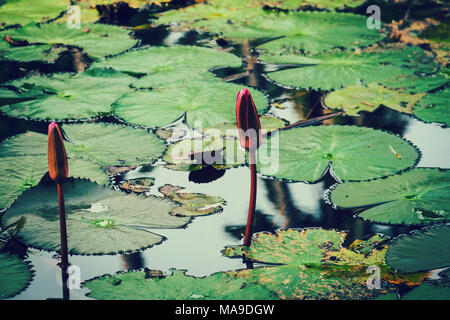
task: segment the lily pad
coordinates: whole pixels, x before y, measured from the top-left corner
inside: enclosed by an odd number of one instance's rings
[[[396,224],[417,225],[449,220],[450,205],[450,171],[431,168],[418,168],[398,175],[372,181],[346,183],[338,185],[331,193],[331,201],[339,207],[345,208],[366,207],[364,211],[358,214],[359,217],[378,223]]]
[[[154,183],[154,179],[152,178],[142,178],[138,179],[131,179],[120,183],[119,188],[122,190],[130,192],[138,193],[138,194],[147,192]]]
[[[196,80],[206,80],[215,78],[207,71],[213,68],[228,66],[231,67],[240,67],[242,63],[240,58],[232,54],[226,52],[213,49],[193,46],[174,46],[172,47],[153,47],[142,49],[133,50],[121,55],[104,60],[93,64],[91,68],[112,68],[118,71],[124,72],[135,75],[141,75],[141,77],[133,82],[134,86],[142,88],[159,87],[169,84],[179,83],[183,84]]]
[[[165,151],[165,144],[153,134],[149,134],[144,130],[116,125],[99,124],[82,124],[66,125],[62,127],[69,141],[64,142],[69,159],[69,175],[73,177],[87,178],[102,184],[109,184],[109,178],[104,172],[105,168],[111,166],[129,166],[141,164],[150,164]],[[5,140],[0,146],[0,176],[4,178],[0,179],[0,207],[7,207],[24,191],[37,185],[48,169],[47,150],[47,136],[39,133],[29,132]]]
[[[14,239],[14,238],[22,229],[26,221],[27,220],[23,217],[18,220],[3,228],[0,228],[0,250],[7,246],[10,241]]]
[[[224,204],[225,201],[221,198],[197,193],[191,193],[185,192],[183,187],[174,186],[167,184],[158,189],[160,193],[161,193],[170,200],[180,204],[180,206],[173,209],[170,214],[174,215],[185,216],[196,216],[213,214],[218,212],[222,210],[221,204]]]
[[[390,247],[386,258],[388,264],[397,269],[406,272],[413,272],[425,270],[431,270],[450,266],[450,225],[446,224],[432,227],[427,227],[395,239]]]
[[[297,230],[290,229],[278,231],[274,234],[262,233],[257,233],[249,247],[227,247],[223,254],[230,257],[243,256],[247,259],[263,263],[277,264],[277,266],[228,272],[235,277],[246,280],[252,283],[257,283],[275,292],[283,299],[364,299],[371,298],[377,295],[377,290],[369,290],[365,284],[369,276],[366,272],[367,267],[371,265],[383,266],[386,246],[379,250],[374,248],[368,256],[341,247],[345,237],[345,233],[317,228]]]
[[[168,213],[178,205],[168,200],[157,197],[141,198],[133,194],[127,194],[119,192],[86,180],[69,180],[64,185],[64,189],[67,223],[69,252],[73,254],[108,254],[140,250],[156,244],[164,240],[163,236],[153,233],[148,229],[161,228],[179,228],[184,226],[189,222],[189,218],[183,217],[175,217]],[[27,221],[19,236],[25,243],[36,248],[55,251],[59,251],[60,246],[58,205],[56,189],[55,185],[40,185],[23,193],[5,213],[2,217],[2,224],[6,225],[24,216]]]
[[[117,26],[100,24],[92,24],[84,23],[82,29],[69,29],[65,23],[52,23],[48,24],[39,24],[41,25],[30,24],[18,29],[9,29],[0,33],[0,37],[10,36],[14,40],[24,40],[31,44],[59,44],[76,46],[81,48],[92,57],[98,58],[119,53],[124,51],[132,47],[137,44],[137,40],[132,39],[129,34],[129,30]]]
[[[428,94],[415,106],[414,111],[414,115],[420,119],[426,122],[433,122],[442,123],[446,125],[446,126],[450,126],[450,110],[449,106],[450,96],[450,89],[447,88],[443,90],[433,93]]]
[[[283,127],[286,125],[284,121],[276,117],[268,115],[262,115],[260,118],[261,128],[265,134],[274,131]],[[237,127],[235,123],[222,123],[212,127],[204,128],[203,132],[206,134],[212,131],[209,131],[213,129],[215,130],[219,130],[222,136],[239,138],[239,136]]]
[[[52,63],[56,61],[60,54],[65,48],[48,45],[33,45],[29,46],[9,47],[10,46],[0,47],[0,58],[8,60],[13,60],[22,62],[39,61],[43,61],[48,63]],[[0,42],[6,42],[1,40],[0,40]]]
[[[25,25],[31,22],[44,22],[57,17],[63,12],[65,11],[70,4],[70,1],[66,0],[4,0],[0,6],[0,16],[1,26],[17,24]]]
[[[107,275],[87,281],[82,285],[92,291],[87,295],[93,298],[105,300],[149,300],[245,300],[249,299],[266,300],[277,299],[277,297],[270,291],[260,286],[249,284],[243,279],[232,280],[226,273],[216,273],[206,277],[200,278],[185,275],[186,270],[172,270],[172,275],[164,275],[159,271],[147,270],[145,271],[131,271],[124,273],[119,273],[112,276]]]
[[[199,127],[209,127],[224,122],[235,122],[235,102],[237,93],[243,87],[240,85],[222,82],[215,79],[209,81],[191,81],[164,87],[150,91],[139,91],[127,94],[114,103],[113,113],[125,121],[129,123],[146,127],[159,127],[171,124],[185,113],[187,123],[191,128],[200,129]],[[255,89],[249,89],[252,95],[259,112],[263,112],[268,106],[268,101],[262,92]]]
[[[32,273],[28,264],[23,261],[16,256],[8,253],[0,253],[0,299],[9,298],[19,293],[25,289],[31,280],[32,276]]]
[[[334,175],[342,180],[364,180],[391,175],[410,167],[414,166],[418,159],[419,155],[417,151],[411,144],[397,136],[385,132],[364,127],[345,126],[331,125],[288,129],[271,135],[258,151],[258,169],[260,173],[278,178],[300,181],[315,182],[321,178],[331,165]],[[390,150],[395,149],[397,155]],[[401,158],[396,157],[401,154]]]
[[[17,97],[28,100],[11,104],[2,107],[1,111],[12,117],[33,119],[56,120],[63,120],[86,119],[102,116],[110,113],[112,104],[126,92],[130,90],[129,87],[132,78],[125,74],[110,70],[108,71],[90,71],[74,75],[66,73],[47,76],[33,76],[7,83],[17,88],[18,92]],[[12,95],[7,91],[0,91],[1,94]]]
[[[347,13],[313,12],[288,12],[264,10],[260,8],[238,6],[233,2],[214,2],[213,5],[201,4],[177,11],[169,11],[162,14],[156,22],[160,24],[169,24],[175,22],[179,22],[190,28],[222,35],[229,38],[241,40],[265,38],[269,39],[278,38],[259,47],[274,52],[295,52],[302,51],[312,53],[316,53],[338,47],[352,47],[365,46],[379,40],[383,37],[377,30],[371,30],[366,27],[366,17]]]
[[[406,93],[386,88],[372,83],[367,86],[351,86],[332,92],[326,96],[324,102],[326,106],[332,109],[337,109],[344,110],[347,115],[356,116],[362,111],[373,112],[381,105],[403,113],[412,114],[413,112],[413,106],[426,94],[422,93],[414,94]]]
[[[347,51],[320,55],[309,57],[301,55],[289,54],[281,55],[265,54],[261,56],[262,62],[271,63],[284,64],[291,67],[290,68],[278,71],[270,72],[267,76],[276,82],[287,86],[303,88],[321,89],[326,90],[338,89],[342,87],[366,84],[373,82],[381,82],[396,76],[413,74],[419,72],[425,72],[430,73],[435,71],[436,66],[432,60],[424,54],[423,50],[417,47],[410,47],[400,50],[395,49],[375,52],[364,52],[360,53]]]

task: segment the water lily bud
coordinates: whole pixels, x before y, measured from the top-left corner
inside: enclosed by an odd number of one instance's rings
[[[255,150],[262,144],[263,140],[261,130],[261,126],[259,116],[257,110],[250,93],[247,89],[243,89],[237,94],[236,107],[236,116],[237,126],[239,130],[239,135],[240,143],[241,147],[247,150]]]
[[[48,132],[48,165],[50,178],[54,181],[58,183],[62,182],[67,178],[68,174],[68,165],[66,152],[63,140],[62,135],[58,126],[54,121],[49,125]]]

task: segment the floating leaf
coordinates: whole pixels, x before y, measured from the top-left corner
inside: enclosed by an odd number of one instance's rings
[[[224,200],[218,197],[209,196],[202,194],[185,192],[184,188],[170,185],[171,184],[166,184],[158,189],[163,195],[172,201],[173,201],[182,205],[173,209],[170,214],[174,215],[185,216],[193,216],[206,215],[216,213],[222,210],[221,204],[223,204]]]
[[[69,160],[69,175],[73,177],[88,178],[102,184],[109,184],[108,176],[104,173],[104,169],[111,166],[129,166],[141,164],[150,164],[165,151],[165,144],[153,134],[149,134],[144,130],[116,125],[99,124],[82,124],[66,125],[62,127],[69,140],[65,144]],[[7,207],[25,190],[37,185],[48,169],[47,152],[47,135],[32,132],[28,132],[5,140],[0,146],[0,192],[0,208]]]
[[[11,297],[19,293],[26,288],[30,281],[31,281],[32,275],[30,268],[28,264],[24,262],[16,256],[8,253],[0,253],[0,299],[3,299]]]
[[[342,180],[363,180],[390,175],[413,166],[416,162],[419,156],[414,147],[399,137],[385,132],[364,127],[344,126],[331,125],[288,129],[271,135],[258,151],[258,170],[263,174],[276,177],[298,181],[305,181],[314,182],[321,178],[331,164],[335,176]],[[389,148],[394,148],[401,158],[400,160]]]
[[[274,234],[262,233],[257,234],[249,247],[229,247],[225,249],[224,255],[229,257],[242,256],[253,261],[282,265],[271,267],[233,271],[228,273],[237,278],[246,280],[252,283],[257,283],[275,292],[283,299],[366,299],[372,297],[378,293],[365,287],[365,282],[368,277],[366,270],[368,266],[373,265],[383,266],[386,247],[381,250],[373,249],[368,256],[350,250],[341,246],[345,237],[345,233],[317,228],[297,230],[290,229],[278,231]]]
[[[330,90],[348,86],[360,85],[362,83],[381,82],[396,76],[413,74],[419,72],[431,72],[435,71],[435,66],[431,58],[427,57],[421,49],[416,47],[412,47],[399,50],[387,50],[379,52],[365,52],[361,53],[351,52],[340,52],[308,57],[301,55],[290,54],[284,55],[275,55],[265,54],[261,56],[262,62],[284,64],[294,67],[292,68],[271,72],[268,75],[271,79],[281,84],[294,87]]]
[[[436,269],[450,266],[450,224],[431,227],[427,227],[406,235],[401,236],[394,240],[388,251],[386,258],[389,265],[401,271],[408,272],[412,272]]]
[[[450,96],[450,88],[445,89],[434,93],[428,94],[415,106],[414,111],[414,115],[420,119],[426,122],[434,122],[443,123],[447,126],[450,126],[450,110],[449,106]]]
[[[155,228],[179,228],[184,226],[189,222],[189,218],[172,216],[168,213],[178,205],[166,199],[155,197],[140,198],[136,195],[119,192],[86,180],[70,180],[64,184],[69,252],[73,254],[107,254],[139,250],[156,244],[162,241],[163,237],[148,230]],[[26,217],[26,224],[18,237],[27,244],[40,249],[59,251],[60,246],[58,204],[55,185],[40,185],[23,193],[5,213],[2,217],[2,224],[6,225],[16,220],[22,216]]]
[[[397,175],[372,181],[344,183],[337,186],[331,193],[331,201],[336,205],[343,208],[369,207],[358,215],[359,217],[379,223],[416,225],[448,220],[450,209],[450,171],[431,168],[419,168]]]
[[[213,5],[201,4],[177,11],[168,11],[162,14],[156,22],[162,24],[168,24],[176,21],[182,23],[190,28],[220,34],[233,39],[239,39],[278,38],[259,46],[273,52],[293,52],[303,51],[316,53],[336,47],[350,47],[365,46],[381,39],[382,35],[376,30],[371,30],[366,27],[366,17],[347,13],[311,12],[293,12],[271,11],[250,7],[236,6],[234,1],[216,2]],[[230,11],[230,7],[235,8]]]
[[[0,16],[1,26],[17,24],[25,25],[31,22],[43,22],[57,17],[70,6],[70,1],[64,0],[4,0],[0,7]]]
[[[344,110],[347,115],[356,116],[362,111],[373,112],[381,105],[400,112],[411,114],[414,104],[418,102],[425,94],[411,94],[397,91],[378,85],[372,83],[367,86],[363,86],[359,85],[355,86],[350,86],[330,93],[324,100],[326,106],[332,109],[337,109]]]
[[[153,184],[154,186],[154,179],[152,178],[142,178],[138,179],[131,179],[120,183],[119,188],[122,190],[137,193],[144,193],[148,191]]]
[[[404,300],[450,300],[450,287],[449,272],[447,271],[443,273],[443,277],[437,281],[430,281],[423,284],[406,293],[401,299]]]
[[[23,216],[22,218],[1,229],[0,230],[0,250],[4,248],[3,247],[7,246],[10,241],[21,231],[26,221],[26,220]]]
[[[72,75],[67,73],[61,74],[54,74],[50,76],[34,76],[10,82],[8,84],[16,87],[19,93],[18,98],[23,97],[24,101],[7,105],[2,107],[1,111],[12,117],[22,118],[52,120],[85,119],[97,117],[109,114],[111,110],[111,105],[128,90],[132,78],[122,73],[112,71],[94,72],[88,72]],[[12,95],[6,91],[0,91],[0,94]],[[28,97],[33,97],[32,101]]]
[[[172,270],[172,274],[166,276],[157,271],[148,270],[144,271],[131,271],[124,273],[119,273],[112,276],[107,275],[87,281],[82,285],[92,291],[88,295],[93,298],[105,300],[142,300],[228,300],[246,300],[251,299],[264,300],[277,299],[272,292],[260,286],[249,284],[245,281],[241,279],[233,280],[225,273],[216,273],[206,277],[200,278],[185,275],[186,270]]]
[[[188,125],[195,129],[200,129],[197,127],[209,127],[224,122],[235,122],[235,117],[234,106],[237,92],[241,89],[242,86],[230,83],[222,82],[214,79],[209,81],[191,81],[176,85],[163,87],[152,91],[139,91],[131,93],[125,95],[114,104],[113,112],[119,117],[129,123],[140,125],[146,127],[160,127],[170,124],[179,118],[186,112],[187,121]],[[267,98],[259,91],[254,88],[251,92],[259,113],[266,109],[268,105]]]
[[[226,52],[213,49],[193,46],[175,46],[171,47],[152,47],[143,49],[133,50],[121,55],[104,60],[93,64],[91,68],[112,68],[119,71],[134,74],[144,75],[132,83],[137,87],[143,88],[158,87],[170,84],[180,83],[184,85],[194,80],[206,80],[214,78],[212,74],[208,72],[211,68],[228,66],[231,67],[237,67],[241,66],[241,59],[234,55]]]
[[[10,46],[0,47],[0,58],[8,60],[13,60],[23,62],[37,61],[39,60],[51,63],[55,62],[61,52],[65,50],[65,48],[52,46],[53,45],[33,45],[29,46],[9,47]],[[0,40],[0,45],[6,41]]]
[[[39,24],[41,25],[30,24],[18,29],[9,29],[0,33],[1,38],[8,36],[15,40],[24,40],[31,44],[57,44],[70,45],[80,47],[87,53],[94,58],[98,58],[119,53],[124,51],[136,45],[137,41],[133,39],[129,36],[129,31],[121,27],[110,25],[84,23],[82,29],[71,29],[67,27],[66,23],[52,23],[48,24]]]

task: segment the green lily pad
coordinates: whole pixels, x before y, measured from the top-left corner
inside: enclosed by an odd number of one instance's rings
[[[446,125],[446,126],[450,126],[450,111],[449,107],[450,95],[450,88],[445,89],[434,93],[428,94],[415,106],[414,111],[414,115],[418,118],[426,122],[433,122],[442,123]]]
[[[413,74],[419,72],[425,72],[430,73],[435,71],[436,66],[431,58],[427,57],[424,53],[422,49],[415,47],[410,47],[400,50],[387,50],[379,52],[367,52],[359,53],[346,51],[319,55],[310,57],[292,54],[281,55],[265,54],[260,57],[263,62],[270,63],[284,64],[294,66],[291,68],[268,73],[269,78],[280,84],[293,87],[319,89],[327,90],[338,89],[342,87],[366,84],[373,82],[381,82],[396,76]]]
[[[73,177],[87,178],[102,184],[109,184],[109,179],[103,170],[110,166],[129,166],[141,164],[150,164],[165,151],[165,143],[153,134],[149,134],[144,130],[116,125],[99,124],[80,124],[66,125],[62,127],[69,140],[65,142],[66,151],[69,158],[69,175]],[[0,208],[7,207],[24,191],[37,185],[43,176],[48,171],[47,148],[47,135],[32,132],[28,132],[5,140],[0,146],[0,192]]]
[[[265,300],[277,299],[277,297],[270,291],[260,286],[249,284],[244,280],[240,279],[236,280],[232,280],[226,273],[216,273],[206,277],[200,278],[185,275],[185,270],[172,270],[172,274],[167,276],[158,271],[147,270],[145,271],[131,271],[124,273],[119,273],[112,276],[107,275],[87,281],[82,285],[92,291],[87,295],[93,298],[105,300],[149,300],[246,300],[250,299]]]
[[[380,223],[395,224],[417,225],[449,220],[450,204],[450,171],[431,168],[418,168],[398,175],[372,181],[346,183],[338,185],[331,193],[330,200],[339,207],[346,208],[370,206],[365,210],[357,215],[361,218]]]
[[[73,254],[109,254],[123,252],[134,251],[149,247],[163,241],[164,237],[148,230],[155,228],[179,228],[184,226],[189,222],[189,218],[183,217],[176,217],[169,214],[177,205],[171,201],[158,197],[141,198],[133,194],[126,194],[86,180],[69,180],[64,185],[64,191],[67,222],[69,252]],[[59,251],[60,245],[58,203],[55,185],[40,185],[23,193],[2,216],[2,224],[6,225],[24,216],[27,221],[19,236],[26,244],[41,249]]]
[[[215,2],[211,5],[207,4],[200,4],[181,10],[162,13],[156,23],[167,24],[177,21],[191,28],[218,34],[234,39],[242,40],[264,38],[278,38],[259,47],[274,52],[296,52],[301,51],[316,53],[338,47],[352,47],[365,46],[379,40],[383,37],[377,30],[371,30],[366,27],[366,17],[347,13],[311,12],[292,12],[270,11],[259,8],[239,6],[235,1]]]
[[[226,52],[213,49],[193,46],[175,46],[171,47],[152,47],[143,49],[133,50],[121,55],[95,63],[90,68],[112,68],[118,71],[134,74],[144,75],[133,82],[134,86],[142,88],[159,87],[169,84],[190,82],[194,80],[206,80],[214,78],[212,74],[208,72],[211,68],[228,66],[231,67],[240,67],[242,63],[240,58],[232,54]]]
[[[450,266],[450,225],[446,224],[432,227],[427,227],[409,234],[401,236],[394,240],[388,251],[386,258],[388,264],[397,269],[406,272],[413,272],[425,270],[431,270]]]
[[[351,86],[332,92],[326,96],[324,102],[326,106],[332,109],[337,109],[344,110],[347,115],[354,116],[358,116],[361,111],[373,112],[381,105],[403,113],[412,114],[414,105],[425,95],[424,93],[412,94],[389,89],[382,86],[372,83],[367,86],[363,86],[359,85],[355,86]]]
[[[401,300],[428,300],[426,301],[433,300],[450,300],[450,286],[449,282],[444,285],[437,283],[433,283],[429,282],[431,283],[426,283],[415,288],[403,296]]]
[[[418,159],[419,155],[417,151],[411,144],[397,136],[385,132],[364,127],[330,125],[288,129],[271,135],[259,149],[257,155],[259,172],[266,175],[292,180],[313,182],[319,180],[331,165],[334,175],[342,180],[364,180],[391,175],[410,167],[414,166]],[[396,154],[392,153],[392,149],[396,150]],[[401,154],[401,158],[396,157]]]
[[[30,24],[18,29],[9,29],[0,33],[0,37],[10,36],[14,40],[24,40],[31,44],[57,44],[70,45],[80,47],[87,53],[94,58],[98,58],[119,53],[124,51],[132,47],[137,44],[137,40],[132,39],[129,34],[129,30],[116,26],[110,25],[83,23],[82,29],[69,29],[65,23],[52,23],[48,24],[39,24],[41,25]]]
[[[52,63],[56,61],[60,54],[66,48],[49,45],[30,45],[32,46],[27,46],[11,47],[7,46],[0,48],[0,58],[2,59],[18,61],[22,62],[39,61],[43,61],[48,63]],[[7,43],[4,41],[0,40],[1,43]]]
[[[442,71],[432,74],[428,75],[424,75],[406,74],[394,77],[383,81],[383,85],[390,88],[410,93],[419,93],[428,92],[439,88],[444,86],[450,82],[450,78]]]
[[[28,99],[27,100],[3,106],[0,111],[12,117],[33,119],[58,120],[88,119],[110,114],[112,104],[126,92],[130,90],[129,87],[132,77],[111,70],[106,71],[86,72],[74,75],[66,73],[47,76],[34,76],[10,82],[8,84],[16,87],[18,91],[18,98]],[[7,96],[12,94],[2,90],[0,94],[3,93]]]
[[[261,115],[260,118],[261,128],[265,134],[274,131],[283,127],[286,125],[284,121],[276,117],[268,115]],[[204,128],[203,131],[206,134],[212,130],[219,130],[221,135],[225,137],[233,137],[238,138],[239,136],[238,129],[235,123],[222,123],[216,125],[212,127]]]
[[[146,127],[160,127],[170,124],[179,118],[186,112],[186,120],[188,125],[196,129],[201,129],[197,127],[209,127],[224,122],[235,122],[235,102],[237,93],[242,89],[242,85],[222,82],[215,79],[209,81],[192,81],[164,87],[150,91],[139,91],[127,94],[114,103],[113,113],[125,121],[129,123]],[[249,89],[259,112],[263,112],[268,106],[268,101],[262,92],[255,89]]]
[[[27,220],[23,217],[18,220],[3,228],[0,228],[0,250],[7,246],[10,241],[15,238],[15,237],[22,229],[26,221]]]
[[[369,275],[365,273],[368,266],[375,265],[382,267],[384,263],[384,257],[387,248],[375,249],[367,256],[350,250],[341,246],[345,237],[345,233],[317,228],[297,230],[290,229],[278,231],[274,234],[262,233],[256,234],[250,246],[226,247],[224,255],[230,257],[243,256],[247,259],[263,263],[277,264],[277,266],[235,271],[230,272],[234,277],[247,280],[251,283],[257,283],[275,292],[283,299],[364,299],[371,298],[377,295],[377,290],[370,290],[364,285]]]
[[[222,198],[196,193],[191,193],[185,192],[183,187],[174,186],[167,184],[158,189],[160,193],[161,193],[170,200],[180,204],[181,205],[169,212],[173,215],[186,216],[192,216],[207,215],[216,213],[222,210],[221,204],[226,203]]]
[[[19,293],[25,289],[31,280],[32,276],[32,273],[29,265],[20,259],[16,256],[8,253],[0,253],[0,299],[9,298]]]
[[[4,0],[0,5],[0,16],[1,26],[17,24],[25,25],[31,22],[44,22],[57,17],[70,6],[70,1],[66,0]]]

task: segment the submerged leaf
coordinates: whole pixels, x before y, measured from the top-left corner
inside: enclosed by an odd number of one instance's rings
[[[331,193],[330,200],[339,207],[346,208],[367,207],[363,212],[358,214],[359,217],[379,223],[417,225],[450,220],[450,171],[431,168],[418,168],[398,175],[366,182],[350,182],[338,185]]]
[[[148,230],[155,228],[179,228],[184,226],[189,222],[189,218],[172,216],[168,213],[178,205],[168,200],[157,197],[140,198],[132,194],[127,194],[113,190],[86,180],[69,180],[64,185],[64,189],[67,223],[69,252],[73,254],[107,254],[139,250],[156,244],[162,241],[163,237]],[[22,216],[26,217],[26,223],[19,237],[27,244],[40,249],[59,251],[60,246],[58,205],[56,189],[54,185],[40,185],[23,193],[19,198],[5,213],[2,217],[2,224],[6,225]]]

